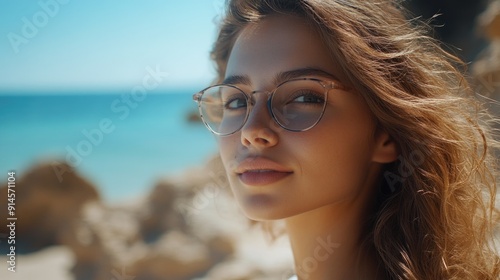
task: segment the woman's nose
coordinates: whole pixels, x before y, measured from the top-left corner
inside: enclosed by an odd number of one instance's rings
[[[272,147],[278,143],[278,135],[276,132],[276,126],[267,106],[268,95],[264,93],[254,93],[252,96],[254,102],[245,125],[241,128],[241,141],[244,146],[248,147],[253,146],[260,149]]]

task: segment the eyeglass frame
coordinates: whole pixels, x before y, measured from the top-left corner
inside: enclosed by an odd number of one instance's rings
[[[252,106],[255,105],[252,99],[252,96],[257,93],[267,93],[268,97],[266,103],[268,111],[274,122],[287,131],[296,132],[301,132],[309,130],[316,126],[322,118],[326,109],[328,98],[328,92],[333,89],[346,89],[340,82],[332,80],[328,81],[316,78],[302,77],[304,78],[298,78],[290,79],[280,83],[271,91],[256,90],[249,93],[249,94],[237,86],[232,84],[218,84],[206,87],[206,88],[192,95],[193,101],[197,103],[200,117],[205,126],[213,133],[219,136],[228,136],[236,133],[244,127],[252,110]],[[303,80],[317,82],[325,89],[324,94],[324,105],[318,120],[308,127],[304,129],[298,130],[290,129],[281,124],[276,117],[271,105],[271,100],[279,87],[286,83],[294,81],[305,81]],[[201,99],[205,91],[215,87],[219,87],[221,86],[225,86],[233,88],[243,93],[246,99],[246,104],[251,108],[247,108],[245,117],[240,127],[233,132],[229,133],[221,133],[214,131],[204,119],[201,106]]]

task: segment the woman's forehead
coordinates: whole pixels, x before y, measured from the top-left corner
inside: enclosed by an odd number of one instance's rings
[[[282,72],[289,71],[293,69],[310,68],[314,68],[321,69],[335,76],[339,70],[332,61],[329,51],[316,30],[305,20],[297,16],[277,15],[273,15],[258,22],[250,24],[244,28],[236,40],[230,55],[225,76],[248,76],[251,80],[264,81],[270,83],[273,77]]]

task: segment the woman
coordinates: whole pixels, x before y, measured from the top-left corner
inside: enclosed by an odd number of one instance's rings
[[[212,53],[218,72],[217,84],[195,94],[203,120],[209,129],[218,136],[221,156],[233,193],[247,216],[257,222],[284,219],[294,255],[297,279],[497,279],[500,274],[500,259],[491,242],[497,225],[495,204],[496,178],[492,149],[496,144],[479,118],[487,115],[471,97],[470,89],[455,65],[459,60],[446,53],[411,22],[406,20],[398,4],[390,1],[337,0],[235,0],[230,2]]]

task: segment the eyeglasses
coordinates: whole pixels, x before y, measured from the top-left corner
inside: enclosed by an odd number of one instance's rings
[[[324,113],[327,103],[328,91],[335,88],[343,88],[339,83],[332,81],[325,81],[313,78],[299,78],[286,81],[280,84],[272,91],[268,93],[267,107],[274,121],[283,128],[287,130],[297,132],[309,130],[317,124],[321,119]],[[244,126],[255,103],[252,98],[253,94],[263,91],[254,91],[248,94],[236,86],[227,84],[221,84],[209,87],[193,95],[193,100],[198,103],[199,112],[202,119],[207,128],[215,134],[221,136],[225,136],[233,134],[237,132]]]

